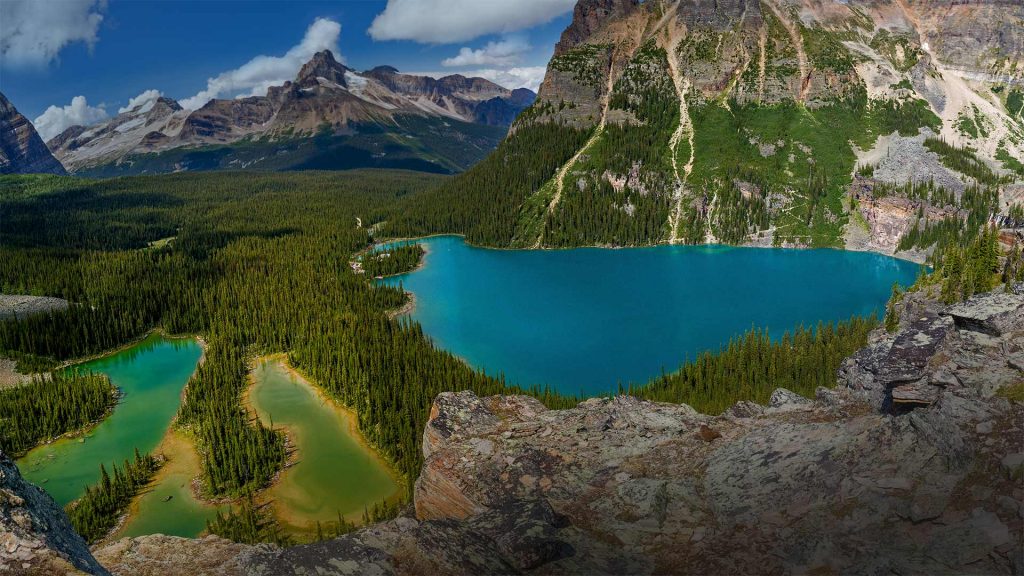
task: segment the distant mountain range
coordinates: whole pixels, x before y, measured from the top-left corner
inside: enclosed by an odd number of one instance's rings
[[[339,169],[363,167],[402,168],[445,173],[462,171],[492,151],[518,113],[532,103],[536,95],[528,89],[509,90],[485,79],[451,75],[439,79],[403,74],[388,65],[359,73],[338,62],[329,50],[318,53],[302,67],[294,81],[270,88],[266,96],[212,100],[196,111],[185,110],[173,99],[161,97],[145,101],[105,122],[90,126],[72,126],[49,141],[46,146],[69,172],[82,175],[101,176],[217,169]]]

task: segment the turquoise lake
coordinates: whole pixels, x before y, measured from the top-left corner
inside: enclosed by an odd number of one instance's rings
[[[667,246],[621,249],[586,248],[567,250],[496,250],[471,247],[458,237],[446,236],[419,240],[427,251],[423,266],[414,272],[381,280],[414,293],[417,302],[411,314],[436,344],[492,375],[504,374],[510,384],[547,385],[566,393],[599,393],[614,390],[619,383],[644,382],[664,371],[672,371],[704,350],[714,350],[752,327],[768,328],[774,338],[797,326],[847,319],[852,315],[883,314],[894,281],[906,286],[914,282],[920,265],[878,254],[833,250],[764,249],[717,246]]]

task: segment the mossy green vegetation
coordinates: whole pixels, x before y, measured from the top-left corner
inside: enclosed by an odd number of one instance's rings
[[[816,28],[810,28],[800,25],[800,31],[806,52],[811,65],[818,70],[828,70],[838,74],[847,74],[853,72],[855,61],[851,53],[841,42],[841,34],[834,31],[827,31]]]
[[[549,67],[559,71],[568,72],[572,75],[576,83],[585,86],[592,86],[597,87],[601,85],[607,69],[607,64],[613,47],[608,44],[583,44],[569,50],[563,54],[553,57],[549,63]]]
[[[710,102],[691,109],[695,131],[696,158],[690,182],[701,182],[708,197],[716,195],[728,199],[737,182],[748,182],[761,190],[761,203],[747,196],[748,205],[722,211],[712,226],[719,238],[727,242],[741,242],[750,233],[774,224],[776,242],[794,242],[816,246],[838,246],[847,218],[841,202],[857,161],[849,141],[869,149],[877,136],[897,132],[906,135],[917,134],[922,127],[937,127],[941,122],[922,100],[869,101],[862,87],[825,106],[809,108],[790,102],[767,106],[731,101],[728,108]],[[776,207],[766,219],[764,201],[773,193],[777,194]],[[779,198],[786,204],[778,208]]]
[[[896,33],[884,28],[880,28],[871,40],[869,46],[888,59],[898,71],[907,72],[917,64],[923,53],[908,34]]]
[[[552,179],[559,168],[570,159],[589,137],[591,131],[552,123],[534,123],[518,126],[496,151],[471,169],[424,193],[411,198],[403,205],[403,209],[390,216],[379,232],[390,237],[410,237],[441,233],[464,234],[467,240],[474,243],[503,246],[532,244],[538,236],[525,233],[523,223],[537,222],[536,203],[526,201]]]
[[[1018,179],[1024,180],[1024,160],[1015,157],[1010,154],[1004,142],[997,148],[995,159],[1002,163],[1004,169],[1008,170],[1014,173]]]
[[[965,147],[960,147],[950,144],[939,138],[929,137],[924,142],[925,147],[939,155],[942,163],[948,167],[974,179],[978,183],[984,185],[997,185],[1012,182],[1012,178],[998,175],[986,164],[978,158],[972,149]]]
[[[106,377],[87,373],[59,372],[52,375],[38,377],[23,385],[0,390],[0,448],[11,457],[18,457],[42,442],[79,431],[102,418],[117,402],[117,391]]]
[[[127,508],[131,501],[150,481],[161,464],[150,454],[140,455],[136,449],[134,460],[125,460],[123,466],[112,465],[112,474],[108,474],[106,467],[101,464],[101,480],[94,486],[86,487],[85,495],[67,507],[67,513],[75,530],[89,543],[94,543],[106,536],[115,525],[119,517]]]

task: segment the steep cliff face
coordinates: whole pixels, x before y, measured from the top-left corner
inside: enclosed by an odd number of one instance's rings
[[[52,155],[29,120],[19,113],[10,101],[0,92],[0,174],[27,174],[34,173],[65,174],[64,168]]]
[[[1024,185],[1024,15],[1024,5],[1006,1],[979,2],[878,0],[684,0],[656,2],[625,0],[581,0],[555,49],[536,102],[512,127],[512,139],[539,126],[565,126],[589,131],[590,137],[543,183],[524,192],[511,243],[526,246],[627,245],[717,242],[790,246],[845,246],[857,216],[846,199],[857,165],[883,162],[903,169],[883,169],[874,178],[882,185],[925,183],[932,177],[955,194],[954,211],[970,203],[961,197],[970,186]],[[952,148],[937,152],[924,146],[934,136]],[[952,159],[956,154],[983,168],[985,175]],[[899,226],[910,229],[917,219],[910,216]],[[529,168],[533,159],[509,159]],[[992,207],[994,218],[1009,206]],[[867,245],[892,245],[887,238]],[[474,198],[467,203],[488,203],[487,198]]]
[[[95,552],[114,574],[158,574],[184,567],[194,574],[296,575],[521,573],[525,574],[924,573],[1015,574],[1024,568],[1024,446],[1024,404],[1000,396],[1024,381],[1024,293],[989,293],[948,308],[918,292],[903,298],[899,331],[874,333],[868,346],[845,361],[835,389],[819,389],[813,401],[779,388],[766,406],[743,401],[719,416],[701,415],[686,405],[658,404],[625,397],[588,400],[569,410],[549,410],[530,397],[502,396],[480,398],[469,392],[441,394],[435,401],[422,443],[426,461],[415,486],[414,512],[334,540],[288,548],[235,546],[218,539],[189,540],[155,536],[120,541]]]

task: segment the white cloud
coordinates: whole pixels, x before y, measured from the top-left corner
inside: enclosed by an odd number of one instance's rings
[[[424,43],[443,44],[466,41],[489,34],[513,32],[548,22],[555,18],[572,10],[577,0],[388,0],[385,10],[375,18],[367,33],[376,40],[412,40]]]
[[[109,117],[102,104],[95,107],[88,105],[86,97],[80,95],[73,98],[70,105],[61,107],[55,106],[49,106],[44,113],[34,120],[33,124],[43,140],[47,141],[72,126],[79,125],[90,125],[104,120]]]
[[[528,66],[524,67],[515,67],[504,69],[481,69],[461,73],[467,76],[480,76],[508,89],[521,88],[528,88],[536,93],[546,73],[546,66]]]
[[[137,96],[129,99],[128,104],[118,110],[118,114],[130,111],[138,107],[145,106],[149,106],[143,111],[148,111],[156,100],[164,94],[156,89],[151,89],[143,92]]]
[[[521,62],[523,54],[529,51],[531,47],[523,37],[510,37],[497,42],[489,42],[485,47],[475,50],[468,47],[462,47],[458,55],[442,61],[442,65],[446,67],[475,66],[512,66]]]
[[[502,69],[493,68],[477,69],[457,72],[466,77],[482,77],[508,89],[527,88],[537,92],[546,72],[546,66],[525,66]],[[451,70],[443,72],[409,72],[410,75],[426,76],[434,78],[439,78],[451,74]]]
[[[0,0],[0,59],[3,63],[18,66],[44,66],[57,58],[63,47],[75,42],[83,42],[91,49],[98,39],[98,30],[103,18],[102,12],[106,9],[106,0]]]
[[[341,26],[337,22],[323,18],[317,18],[307,30],[301,42],[292,48],[284,56],[258,56],[236,69],[221,73],[217,77],[208,79],[206,88],[193,96],[179,101],[180,105],[187,109],[196,110],[212,99],[220,97],[232,97],[242,95],[265,95],[269,87],[282,84],[285,80],[292,80],[302,66],[317,52],[324,50],[330,50],[338,57],[337,41],[340,35]]]

